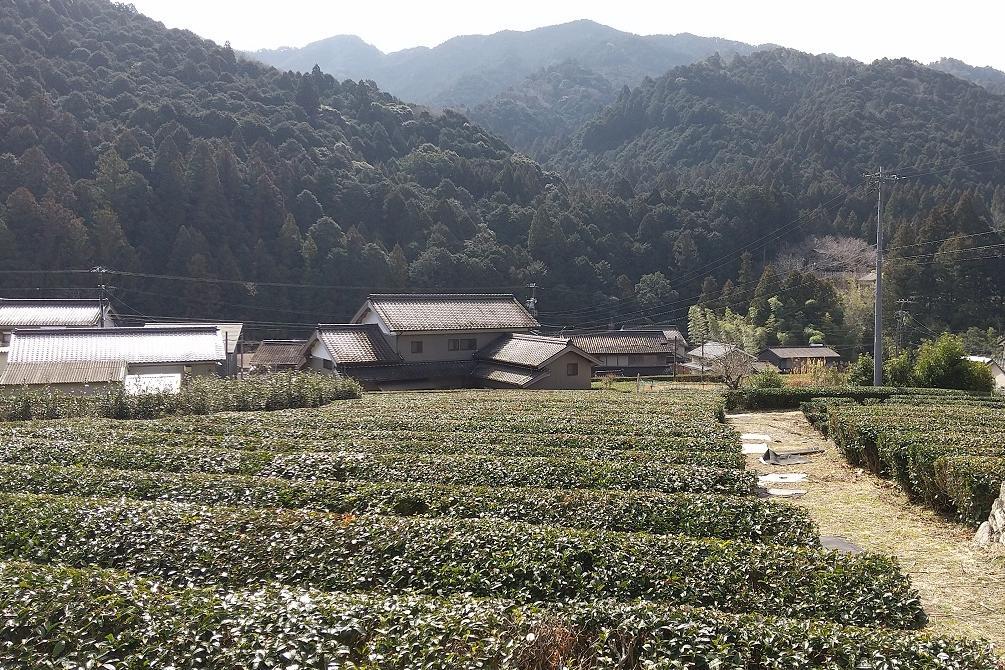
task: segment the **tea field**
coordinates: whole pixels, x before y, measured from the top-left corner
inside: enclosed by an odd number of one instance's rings
[[[998,497],[1005,477],[1005,401],[991,397],[936,397],[896,395],[884,401],[861,404],[845,399],[816,399],[804,404],[803,409],[810,422],[832,439],[851,462],[862,465],[874,473],[894,479],[915,499],[975,526],[987,520],[993,500]]]
[[[842,554],[821,548],[815,525],[803,508],[758,497],[755,476],[744,470],[738,435],[724,423],[722,395],[691,390],[659,393],[474,391],[371,394],[318,408],[129,420],[88,418],[0,423],[0,668],[647,668],[1001,668],[985,643],[930,636],[919,597],[895,560],[879,554]]]

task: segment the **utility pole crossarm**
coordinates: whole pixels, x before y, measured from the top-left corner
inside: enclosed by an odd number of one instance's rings
[[[882,216],[883,208],[883,185],[904,179],[904,177],[891,173],[885,173],[882,166],[877,173],[863,175],[867,181],[877,183],[877,226],[876,259],[875,311],[874,334],[874,386],[883,386],[883,337],[882,330],[883,322],[882,279],[882,267],[884,242]]]

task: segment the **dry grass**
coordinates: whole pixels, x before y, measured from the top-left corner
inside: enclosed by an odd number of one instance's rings
[[[849,466],[837,452],[833,444],[814,431],[798,411],[735,415],[730,420],[740,432],[769,433],[779,450],[808,446],[824,447],[827,452],[812,457],[810,464],[781,468],[762,464],[756,457],[748,457],[748,468],[762,472],[806,472],[809,476],[808,483],[792,486],[805,489],[809,492],[795,503],[807,507],[819,526],[821,534],[840,536],[867,550],[896,556],[920,593],[924,607],[930,618],[929,629],[935,633],[988,639],[1005,652],[1005,550],[981,549],[972,544],[973,529],[945,520],[922,506],[912,503],[896,485]]]

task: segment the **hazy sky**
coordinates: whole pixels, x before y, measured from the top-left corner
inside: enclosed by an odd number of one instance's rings
[[[418,45],[433,46],[458,34],[489,33],[504,29],[524,30],[585,17],[630,32],[645,34],[688,32],[755,43],[771,42],[814,53],[829,52],[868,61],[883,57],[906,57],[925,62],[949,55],[974,64],[1005,68],[1005,43],[1001,37],[1005,20],[1005,0],[912,1],[846,0],[842,2],[719,0],[677,2],[670,0],[504,0],[444,0],[400,2],[385,0],[344,1],[328,0],[131,0],[140,11],[172,27],[185,28],[221,43],[229,40],[235,48],[249,50],[265,47],[298,46],[335,34],[356,34],[386,52]]]

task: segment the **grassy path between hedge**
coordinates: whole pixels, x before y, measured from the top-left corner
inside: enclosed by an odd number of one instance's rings
[[[772,485],[778,488],[798,488],[807,490],[807,494],[794,502],[807,508],[819,526],[821,535],[839,536],[867,550],[896,556],[921,595],[924,608],[930,618],[929,630],[936,633],[988,639],[996,644],[1000,653],[1005,654],[1005,549],[978,549],[971,541],[974,531],[968,527],[946,520],[922,506],[912,503],[895,483],[881,479],[847,464],[831,442],[814,431],[800,412],[764,412],[729,416],[729,421],[740,433],[764,433],[771,436],[774,448],[780,451],[812,446],[824,448],[826,453],[812,456],[809,464],[785,467],[765,465],[755,456],[748,456],[748,469],[764,474],[770,472],[800,472],[808,474],[808,481],[802,484]]]

